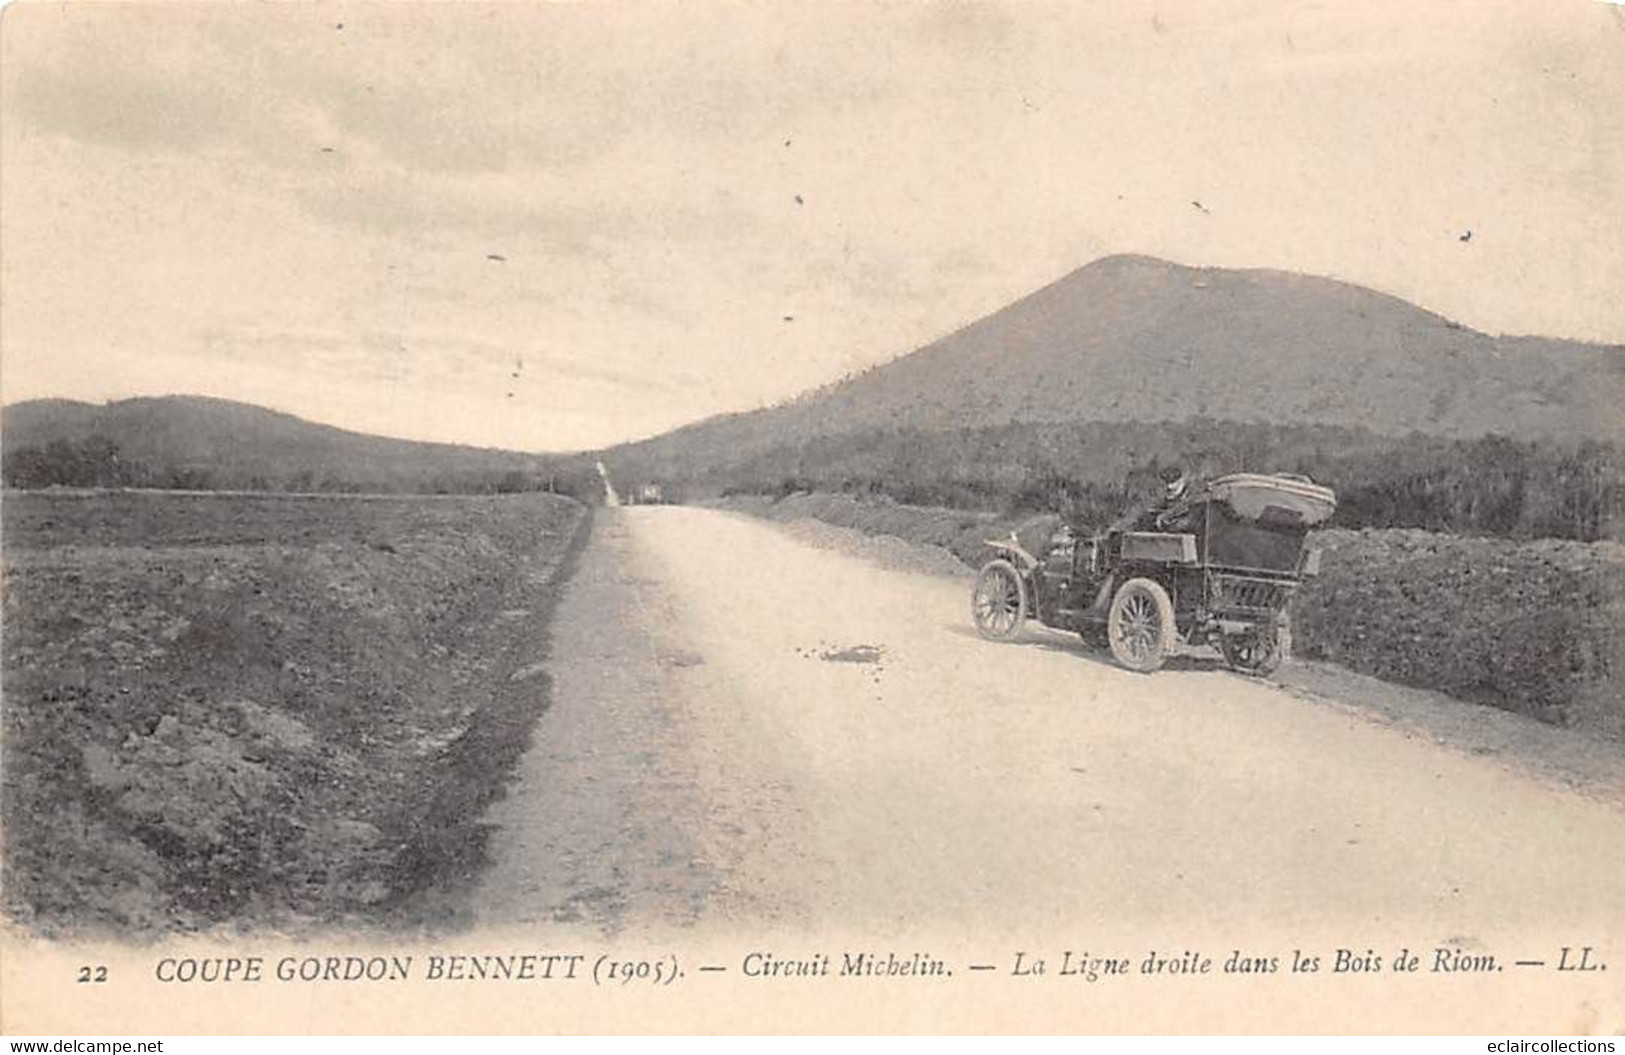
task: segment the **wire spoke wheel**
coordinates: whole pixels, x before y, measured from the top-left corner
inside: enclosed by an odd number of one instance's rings
[[[1227,635],[1221,639],[1221,649],[1228,665],[1238,672],[1254,676],[1264,677],[1274,672],[1279,666],[1282,658],[1281,635],[1279,628],[1272,626],[1261,628],[1251,634]]]
[[[992,640],[1010,640],[1018,634],[1027,616],[1027,603],[1025,586],[1014,566],[1007,561],[997,559],[985,565],[979,574],[972,594],[972,614],[976,627],[982,636]]]
[[[1173,647],[1175,636],[1172,603],[1165,589],[1153,580],[1137,577],[1124,583],[1115,594],[1108,616],[1107,631],[1108,644],[1114,657],[1121,665],[1138,672],[1149,672],[1160,668]]]

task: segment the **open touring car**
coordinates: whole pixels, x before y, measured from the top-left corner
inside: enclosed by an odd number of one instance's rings
[[[1148,521],[1082,538],[1064,526],[1040,555],[1032,553],[1015,538],[987,541],[995,555],[979,571],[973,592],[973,618],[982,636],[998,640],[1014,639],[1029,616],[1052,628],[1080,633],[1086,640],[1105,643],[1119,664],[1141,673],[1157,670],[1180,645],[1215,645],[1233,669],[1260,676],[1273,672],[1281,661],[1287,604],[1303,579],[1318,572],[1318,552],[1305,546],[1307,531],[1330,518],[1336,507],[1335,493],[1299,475],[1239,473],[1216,478],[1146,517]]]

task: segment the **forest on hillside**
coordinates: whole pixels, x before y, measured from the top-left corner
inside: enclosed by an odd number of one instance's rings
[[[527,466],[440,464],[428,456],[415,463],[398,458],[387,463],[358,459],[349,464],[325,464],[319,467],[291,465],[277,472],[235,464],[228,458],[211,463],[152,461],[128,457],[116,441],[99,433],[80,440],[58,439],[42,444],[5,448],[0,473],[6,487],[37,489],[52,487],[143,488],[210,491],[215,490],[312,493],[491,494],[550,491],[594,504],[601,498],[602,486],[591,461],[582,456],[534,457]]]
[[[1615,445],[1599,441],[1525,440],[1493,435],[1465,441],[1421,435],[1383,436],[1360,428],[1296,425],[1286,426],[1196,419],[1178,423],[1121,423],[1027,424],[951,430],[879,429],[825,437],[734,460],[650,456],[629,449],[604,456],[622,492],[654,482],[674,501],[729,494],[841,493],[915,505],[1012,513],[1057,511],[1085,523],[1105,523],[1155,490],[1159,469],[1176,464],[1198,479],[1236,471],[1299,472],[1336,489],[1340,501],[1335,523],[1346,528],[1403,527],[1491,537],[1595,540],[1624,537],[1625,476]]]

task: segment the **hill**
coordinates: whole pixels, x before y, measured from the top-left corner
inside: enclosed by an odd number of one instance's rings
[[[880,428],[931,430],[1088,421],[1182,421],[1197,417],[1241,422],[1359,427],[1395,437],[1414,431],[1460,439],[1495,433],[1521,438],[1625,439],[1625,348],[1534,337],[1491,337],[1391,296],[1335,280],[1274,271],[1192,268],[1141,256],[1112,256],[1095,262],[1002,309],[908,355],[771,409],[715,418],[608,453],[658,473],[682,465],[733,463],[776,447]]]
[[[249,404],[192,395],[126,399],[101,405],[58,399],[31,400],[0,409],[0,437],[4,441],[7,483],[25,485],[51,482],[287,490],[475,492],[545,487],[549,476],[582,468],[580,459],[396,439],[348,431]],[[65,471],[94,479],[59,479]],[[63,463],[78,459],[78,468],[65,470]],[[34,480],[43,469],[51,479]]]

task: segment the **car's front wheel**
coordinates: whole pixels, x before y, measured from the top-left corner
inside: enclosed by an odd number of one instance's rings
[[[972,597],[972,616],[979,633],[990,640],[1009,641],[1018,635],[1027,616],[1027,593],[1023,579],[1013,564],[1005,560],[999,559],[988,562],[978,574]]]

